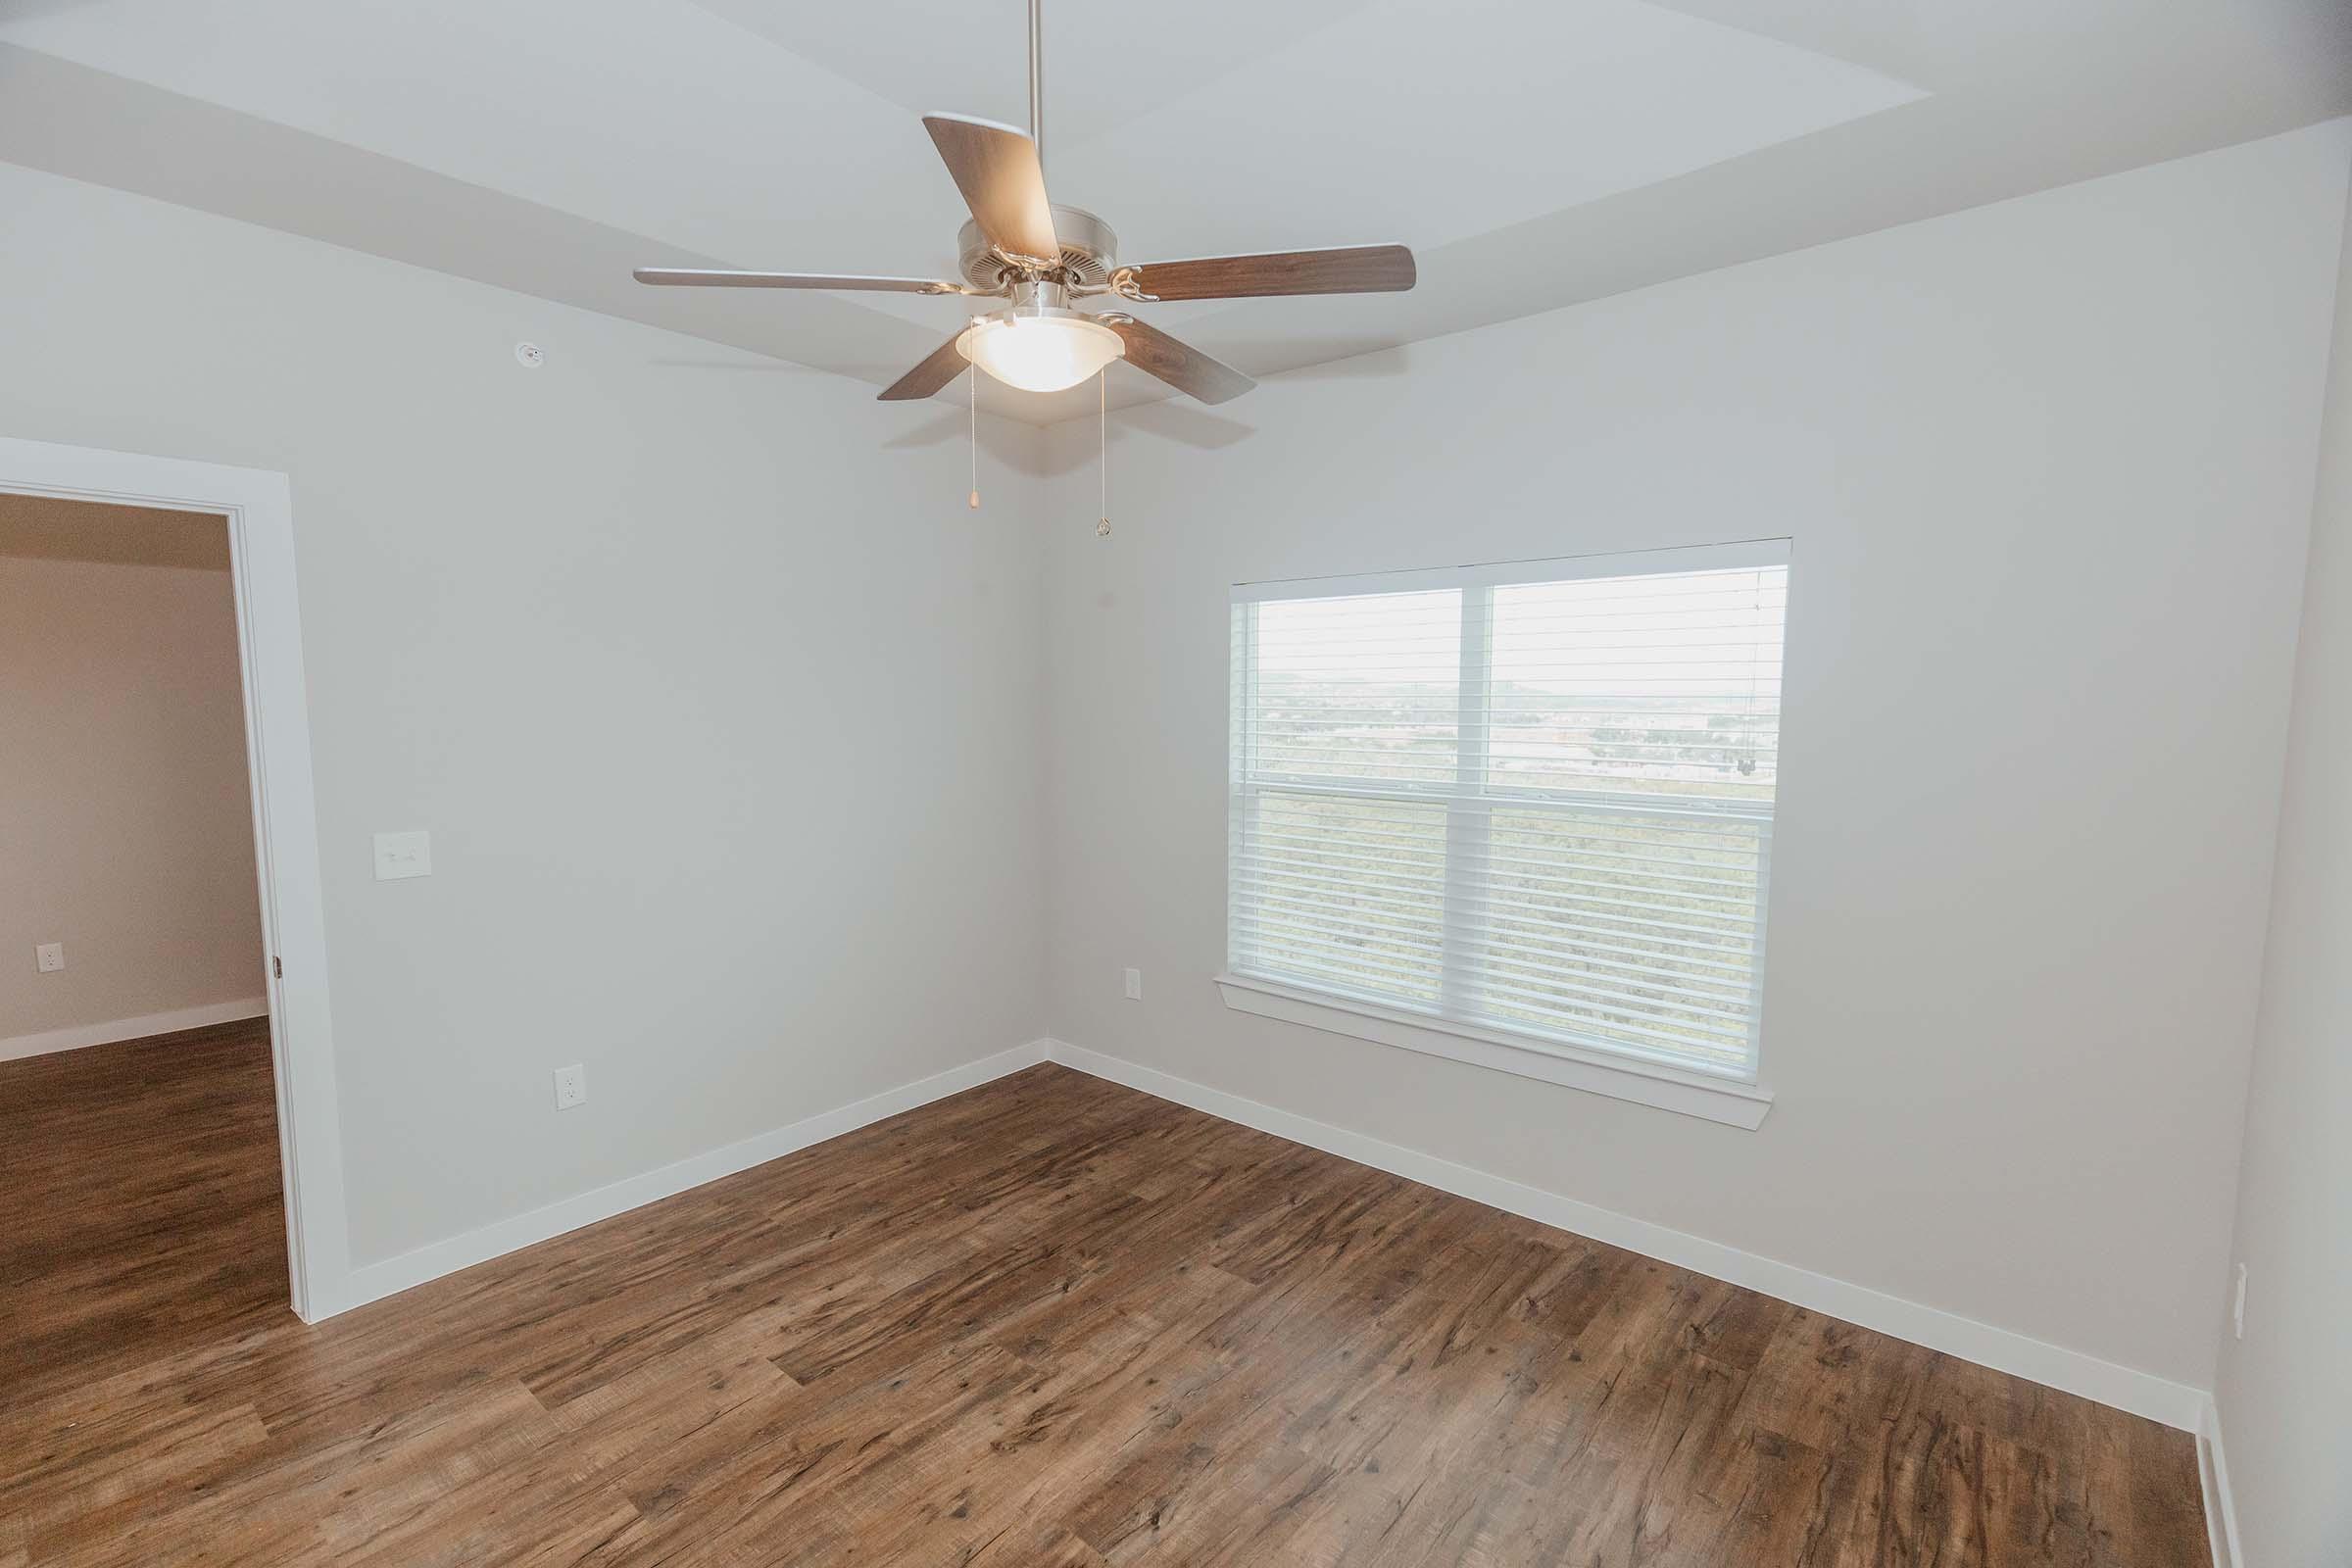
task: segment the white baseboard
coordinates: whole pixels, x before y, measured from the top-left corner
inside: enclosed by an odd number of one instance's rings
[[[764,1133],[352,1270],[341,1292],[315,1311],[314,1320],[368,1303],[796,1152],[1047,1060],[1047,1042],[1037,1040]]]
[[[2201,1464],[2208,1466],[2208,1516],[2225,1522],[2216,1535],[2216,1553],[2235,1541],[2218,1423],[2204,1391],[1430,1155],[1060,1041],[1041,1039],[739,1142],[354,1270],[319,1316],[361,1305],[740,1171],[1047,1060],[1598,1241],[1733,1283],[1909,1342],[2199,1434]]]
[[[1297,1114],[1061,1041],[1045,1042],[1050,1059],[1115,1083],[1565,1230],[1737,1285],[1951,1355],[2194,1433],[2210,1397],[2206,1392],[1874,1290],[1616,1212]]]
[[[0,1039],[0,1062],[265,1016],[268,1012],[267,998],[255,997],[164,1012]]]
[[[2198,1458],[2205,1514],[2215,1568],[2242,1568],[2243,1561],[2233,1501],[2229,1479],[2218,1406],[2210,1397],[2203,1404],[2198,1431]]]

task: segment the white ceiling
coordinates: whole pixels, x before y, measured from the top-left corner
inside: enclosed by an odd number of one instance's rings
[[[1253,372],[1298,368],[2352,112],[2352,9],[2337,0],[1194,0],[1186,6],[1047,0],[1047,162],[1056,200],[1097,210],[1119,230],[1123,260],[1400,239],[1422,256],[1422,286],[1411,295],[1157,307],[1152,318]],[[967,308],[955,299],[640,289],[627,269],[649,263],[950,274],[960,206],[915,117],[939,109],[1026,122],[1022,0],[0,0],[0,156],[885,383],[950,333]],[[1093,398],[1014,399],[995,406],[1042,420],[1080,412]],[[1116,402],[1162,396],[1158,383],[1121,368]]]

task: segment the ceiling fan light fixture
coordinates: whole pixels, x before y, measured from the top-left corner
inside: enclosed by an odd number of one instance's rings
[[[977,318],[956,340],[956,349],[964,358],[997,380],[1025,391],[1050,392],[1077,386],[1125,354],[1125,343],[1116,332],[1077,311],[1046,309],[998,313]]]
[[[963,115],[928,113],[921,121],[971,215],[957,240],[959,281],[925,277],[663,268],[637,269],[638,281],[651,285],[891,292],[1009,300],[1011,308],[975,319],[876,395],[883,402],[921,400],[941,393],[970,367],[1017,389],[1042,393],[1069,389],[1100,373],[1116,358],[1203,403],[1221,403],[1250,389],[1250,377],[1117,308],[1094,318],[1068,308],[1071,297],[1116,296],[1124,304],[1401,291],[1415,286],[1416,266],[1409,248],[1394,243],[1119,265],[1114,232],[1098,215],[1050,201],[1043,163],[1042,0],[1028,0],[1029,112],[1028,129]]]

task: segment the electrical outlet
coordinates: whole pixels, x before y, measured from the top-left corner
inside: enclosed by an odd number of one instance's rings
[[[1143,985],[1140,968],[1128,967],[1123,970],[1124,994],[1128,1000],[1142,1001],[1143,993]]]
[[[2245,1329],[2245,1310],[2247,1284],[2247,1265],[2241,1262],[2236,1267],[2232,1318],[2234,1334],[2237,1339],[2243,1340]]]
[[[556,1109],[574,1108],[587,1099],[583,1064],[575,1064],[556,1069],[554,1076]]]
[[[67,966],[62,943],[47,943],[36,945],[36,972],[47,973],[62,970]]]

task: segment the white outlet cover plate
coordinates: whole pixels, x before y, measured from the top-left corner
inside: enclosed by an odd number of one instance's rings
[[[423,830],[380,832],[373,835],[374,879],[381,881],[429,876],[431,872],[429,833]]]
[[[43,973],[61,971],[67,966],[62,942],[36,945],[36,970]]]
[[[555,1071],[555,1102],[558,1109],[572,1108],[586,1100],[584,1065],[574,1064]]]

